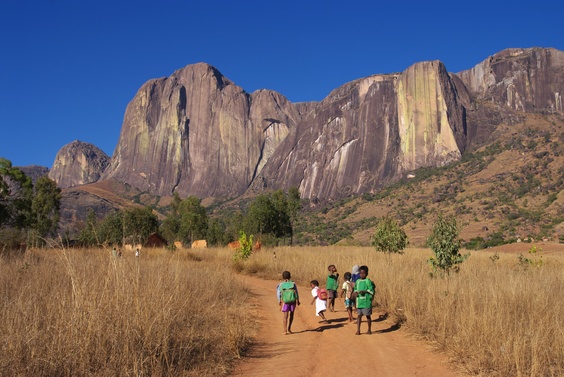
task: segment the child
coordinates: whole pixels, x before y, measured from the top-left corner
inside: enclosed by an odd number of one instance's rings
[[[329,274],[327,280],[326,288],[328,292],[328,299],[327,306],[329,307],[330,311],[334,312],[335,300],[337,296],[337,291],[339,286],[338,281],[339,274],[337,272],[335,265],[329,265],[328,268]]]
[[[354,284],[359,277],[359,266],[355,264],[352,268],[351,273],[351,280]]]
[[[354,290],[354,284],[351,280],[351,273],[347,271],[344,275],[345,282],[343,284],[341,294],[341,299],[344,295],[345,299],[345,307],[348,313],[349,322],[354,322],[353,313],[353,303],[352,294]]]
[[[325,318],[324,313],[326,310],[327,305],[327,301],[320,298],[319,297],[319,290],[320,290],[318,281],[317,280],[313,280],[310,282],[310,286],[312,289],[311,293],[313,297],[311,304],[315,302],[316,306],[316,316],[320,316],[323,320],[320,322],[329,323],[329,321]]]
[[[371,280],[367,278],[368,272],[368,267],[364,265],[359,268],[360,278],[356,281],[354,291],[354,296],[356,296],[356,304],[358,317],[357,320],[357,330],[356,335],[360,335],[360,329],[362,320],[362,316],[366,316],[367,320],[368,328],[367,334],[371,334],[371,325],[372,303],[373,296],[375,292],[375,285]]]
[[[283,320],[284,330],[283,335],[292,334],[291,328],[294,317],[294,312],[296,308],[296,303],[299,307],[300,304],[298,292],[296,284],[290,280],[291,276],[290,271],[285,271],[281,274],[284,281],[277,286],[277,296],[279,304],[284,315]]]

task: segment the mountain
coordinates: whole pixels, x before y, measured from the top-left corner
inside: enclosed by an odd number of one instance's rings
[[[302,196],[316,202],[336,201],[358,195],[379,193],[383,187],[405,179],[421,169],[453,165],[466,154],[475,152],[509,133],[530,132],[526,126],[533,114],[562,117],[564,85],[564,52],[549,48],[515,48],[499,52],[466,71],[451,73],[441,61],[418,62],[402,72],[376,75],[355,80],[335,89],[321,102],[292,103],[275,91],[261,90],[249,94],[221,74],[216,68],[204,63],[189,65],[164,78],[150,80],[142,86],[127,107],[119,140],[110,163],[97,182],[119,182],[149,195],[166,197],[175,192],[182,196],[195,195],[201,198],[233,198],[245,194],[253,195],[262,191],[297,186]],[[55,180],[66,186],[97,180],[93,175],[80,173],[88,164],[68,174],[74,178],[64,183],[62,172]],[[57,171],[78,158],[78,148],[59,160],[64,162]]]
[[[68,188],[98,181],[110,162],[110,158],[100,149],[94,145],[76,140],[64,146],[58,151],[53,165],[48,174],[49,178],[55,181],[60,188]]]
[[[308,108],[293,104],[280,94],[272,91],[262,90],[249,94],[226,78],[216,68],[204,63],[197,63],[176,71],[170,77],[152,80],[144,84],[127,107],[119,140],[110,165],[101,178],[125,182],[144,191],[160,195],[171,195],[175,191],[182,196],[193,195],[201,197],[215,196],[232,197],[243,193],[281,142],[302,117],[301,110]]]
[[[553,49],[532,48],[528,49],[509,49],[496,54],[469,70],[453,74],[439,61],[417,63],[400,73],[375,75],[350,82],[334,90],[322,102],[294,104],[277,92],[262,90],[249,94],[225,77],[216,68],[204,63],[190,65],[173,73],[170,77],[152,80],[143,85],[127,108],[119,141],[109,166],[101,178],[120,181],[156,195],[195,195],[201,197],[235,197],[244,193],[250,188],[253,192],[297,186],[304,198],[334,199],[370,192],[421,167],[441,166],[459,160],[466,149],[479,147],[501,122],[519,122],[518,112],[552,113],[562,111],[562,94],[564,90],[564,52]]]

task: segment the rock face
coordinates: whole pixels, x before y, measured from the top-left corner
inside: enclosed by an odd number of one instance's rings
[[[261,173],[260,182],[274,188],[299,187],[302,197],[313,198],[336,198],[370,191],[376,187],[408,171],[427,166],[440,166],[459,159],[467,143],[464,102],[457,96],[454,83],[442,63],[435,61],[415,64],[400,74],[372,76],[349,83],[334,91],[315,108],[298,126],[293,134],[285,140],[279,150],[269,161]]]
[[[564,76],[564,52],[554,49],[532,48],[530,49],[507,49],[490,57],[469,70],[464,71],[457,74],[471,93],[476,96],[476,101],[490,101],[504,106],[513,110],[525,112],[563,112]]]
[[[242,194],[289,131],[301,118],[299,107],[291,103],[284,97],[276,92],[264,90],[249,94],[223,76],[213,67],[207,64],[199,63],[174,72],[170,77],[148,81],[138,92],[127,108],[118,145],[112,158],[112,163],[103,177],[119,180],[155,194],[170,195],[175,191],[182,196],[190,194],[202,197],[215,196],[233,197]]]
[[[204,63],[190,65],[173,73],[170,77],[152,80],[143,85],[127,108],[119,141],[111,162],[101,179],[115,179],[154,194],[208,197],[236,197],[249,189],[256,191],[297,186],[305,198],[333,199],[373,191],[376,187],[399,178],[420,167],[439,166],[458,160],[466,149],[479,147],[500,123],[513,124],[520,121],[519,112],[563,113],[564,52],[553,49],[527,49],[509,49],[496,54],[469,70],[452,75],[440,61],[419,62],[400,73],[375,75],[350,82],[336,89],[321,102],[293,104],[277,92],[262,90],[249,94],[222,75],[217,69]],[[54,165],[50,177],[58,170]]]
[[[108,166],[110,159],[108,155],[94,145],[76,140],[62,147],[57,154],[53,166],[48,174],[49,178],[55,181],[60,188],[67,188],[79,185],[95,182],[100,178],[102,173]]]
[[[34,186],[37,180],[37,179],[43,176],[47,176],[49,172],[49,168],[41,166],[35,165],[30,165],[28,166],[18,167],[21,171],[25,173],[27,177],[31,179]]]

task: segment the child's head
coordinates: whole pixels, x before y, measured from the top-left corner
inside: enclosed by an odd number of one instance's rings
[[[335,266],[335,265],[332,264],[328,266],[328,271],[331,272],[336,272],[337,270]]]
[[[352,276],[350,272],[346,272],[344,275],[345,280],[351,280]]]
[[[284,271],[282,274],[282,278],[286,280],[290,279],[291,277],[291,275],[289,271]]]
[[[310,283],[311,286],[313,287],[317,287],[319,286],[319,282],[316,280],[312,280]]]
[[[363,279],[368,275],[368,270],[369,270],[367,266],[363,265],[364,266],[360,266],[359,269],[360,278]]]

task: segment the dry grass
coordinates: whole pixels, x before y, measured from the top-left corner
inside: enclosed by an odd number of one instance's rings
[[[0,260],[0,375],[54,376],[114,375],[221,375],[227,373],[232,362],[249,345],[255,326],[245,317],[248,295],[237,279],[237,272],[278,280],[283,270],[289,270],[303,293],[308,294],[310,280],[326,281],[327,265],[335,263],[341,275],[355,264],[366,264],[377,287],[376,305],[413,334],[430,341],[451,356],[454,362],[471,375],[492,376],[564,376],[564,257],[560,254],[544,255],[542,267],[523,268],[518,261],[518,254],[477,251],[464,263],[460,272],[445,279],[430,278],[426,260],[432,253],[427,249],[408,249],[405,255],[388,257],[367,247],[312,247],[263,250],[244,262],[231,263],[231,251],[224,249],[170,253],[158,250],[144,252],[139,260],[128,254],[123,258],[112,260],[107,252],[98,250],[31,252],[22,259]]]
[[[564,259],[561,255],[544,255],[542,267],[525,267],[519,264],[518,254],[496,254],[484,251],[476,252],[464,263],[460,272],[444,279],[430,278],[426,260],[431,254],[430,249],[408,249],[405,255],[387,257],[371,248],[354,247],[342,248],[276,248],[277,259],[270,253],[255,254],[249,263],[263,265],[261,275],[277,279],[281,271],[289,270],[301,289],[308,293],[308,282],[313,278],[325,283],[328,264],[336,264],[341,276],[355,264],[367,264],[370,268],[369,276],[377,285],[376,305],[417,336],[433,342],[437,348],[447,352],[460,367],[471,375],[492,376],[560,376],[564,374]],[[539,260],[540,256],[524,255]]]
[[[139,261],[130,255],[116,259],[110,257],[108,252],[99,250],[52,250],[27,253],[24,259],[0,260],[0,375],[47,376],[89,376],[144,375],[159,376],[222,375],[228,368],[230,363],[248,344],[249,320],[240,309],[247,296],[244,288],[221,260],[230,257],[226,252],[211,251],[196,258],[194,253],[181,252],[173,254],[158,250],[144,251]]]

